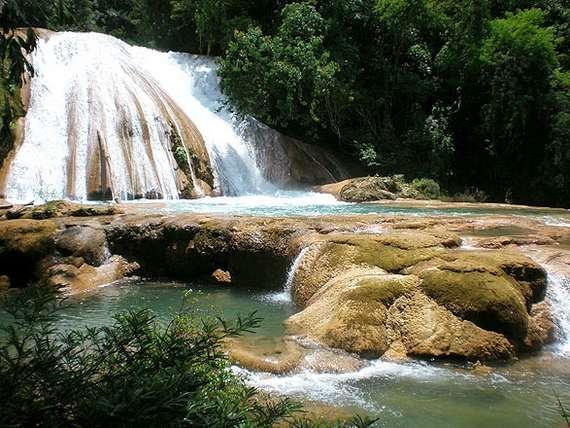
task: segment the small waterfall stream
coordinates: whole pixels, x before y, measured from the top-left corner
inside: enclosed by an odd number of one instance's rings
[[[558,340],[555,345],[555,352],[564,357],[570,357],[570,279],[552,270],[547,267],[548,277],[547,299],[550,302],[552,314],[558,329]]]
[[[155,198],[177,199],[189,180],[197,196],[202,195],[203,183],[196,179],[197,174],[195,158],[203,159],[206,164],[211,163],[217,192],[226,195],[239,195],[272,191],[273,187],[264,180],[256,163],[254,151],[240,134],[240,123],[224,105],[224,99],[219,89],[214,59],[184,54],[167,53],[131,46],[110,36],[94,33],[56,33],[41,41],[31,57],[37,75],[32,80],[30,105],[26,118],[24,141],[11,164],[6,185],[6,194],[9,199],[22,201],[66,198],[82,200],[104,196],[122,199]],[[183,141],[182,153],[190,170],[182,178],[172,141],[175,134]]]
[[[291,264],[288,270],[286,280],[282,291],[268,294],[263,297],[263,299],[272,302],[276,303],[287,304],[292,303],[292,288],[296,273],[305,255],[312,246],[307,246],[300,251]]]

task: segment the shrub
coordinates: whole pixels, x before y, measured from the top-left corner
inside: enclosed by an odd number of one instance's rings
[[[299,426],[312,426],[310,421],[291,417],[301,406],[287,399],[269,397],[246,385],[229,370],[229,362],[222,348],[223,341],[228,337],[251,331],[261,323],[254,313],[230,323],[217,319],[199,320],[184,308],[168,322],[161,322],[149,309],[133,310],[115,315],[110,326],[62,331],[57,327],[58,311],[62,305],[53,290],[46,287],[30,287],[2,301],[9,320],[0,328],[0,400],[2,407],[0,414],[0,426],[79,426],[176,426],[187,425],[197,427],[270,427],[279,422]],[[336,426],[369,427],[374,421],[356,418]]]
[[[411,187],[418,192],[423,196],[429,199],[438,199],[441,195],[441,191],[440,186],[437,182],[432,179],[424,178],[419,179],[414,179],[411,184]]]
[[[253,314],[229,324],[220,320],[197,321],[186,314],[178,314],[167,324],[162,324],[150,310],[133,310],[115,316],[109,327],[85,328],[67,332],[58,331],[56,325],[58,304],[51,291],[41,287],[34,287],[7,302],[7,310],[13,321],[4,326],[0,352],[1,401],[0,426],[175,426],[185,424],[193,426],[268,426],[287,417],[299,407],[288,400],[261,400],[257,391],[246,386],[228,370],[228,362],[221,346],[223,339],[253,329],[261,322]]]

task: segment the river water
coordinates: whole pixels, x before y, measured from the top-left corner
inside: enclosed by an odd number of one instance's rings
[[[368,414],[378,417],[384,426],[409,427],[544,427],[564,426],[556,400],[556,395],[565,403],[570,403],[570,361],[553,346],[537,355],[524,358],[514,363],[496,366],[488,373],[480,373],[465,365],[422,361],[396,362],[379,359],[365,360],[361,368],[341,373],[311,369],[299,369],[283,376],[234,368],[250,384],[267,391],[286,395],[315,404],[334,406],[346,411]],[[100,288],[95,293],[81,297],[74,297],[63,314],[62,325],[66,328],[88,325],[92,326],[108,324],[113,313],[138,307],[149,307],[165,319],[180,308],[184,300],[188,301],[196,314],[204,316],[218,315],[228,319],[255,311],[264,321],[256,334],[246,336],[245,340],[263,350],[275,345],[285,332],[282,322],[297,310],[291,303],[267,299],[267,294],[256,290],[166,282],[154,282],[138,280],[124,282]]]

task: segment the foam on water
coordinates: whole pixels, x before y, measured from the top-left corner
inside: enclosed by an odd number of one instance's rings
[[[467,372],[455,371],[421,362],[399,363],[378,359],[369,362],[366,366],[358,370],[342,373],[321,372],[306,370],[286,375],[277,375],[261,372],[253,372],[236,366],[232,367],[233,372],[243,377],[249,385],[256,387],[269,392],[274,392],[300,398],[314,400],[339,406],[356,406],[377,411],[382,410],[381,403],[371,401],[359,383],[372,380],[379,381],[388,381],[410,379],[418,383],[431,382],[456,383],[469,381],[476,382],[477,377]],[[509,382],[506,378],[499,375],[494,375],[491,382]]]

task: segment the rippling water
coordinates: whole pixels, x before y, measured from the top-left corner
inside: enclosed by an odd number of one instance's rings
[[[570,403],[570,360],[546,351],[540,355],[527,358],[513,364],[495,367],[491,374],[478,374],[460,365],[420,362],[391,362],[380,359],[366,361],[362,368],[344,373],[319,372],[310,368],[283,375],[253,372],[236,367],[235,371],[253,385],[267,391],[286,394],[302,400],[336,406],[351,411],[359,411],[378,416],[385,426],[410,427],[543,427],[564,426],[556,404],[555,393],[566,403]],[[254,345],[262,347],[272,344],[285,333],[281,322],[297,310],[292,304],[268,301],[260,291],[187,284],[138,281],[121,283],[101,288],[94,294],[73,298],[62,319],[62,327],[67,328],[81,325],[101,325],[109,323],[111,315],[118,311],[135,307],[149,307],[165,318],[180,307],[183,299],[188,299],[198,315],[220,315],[228,319],[255,310],[265,320],[257,334],[247,337]]]

